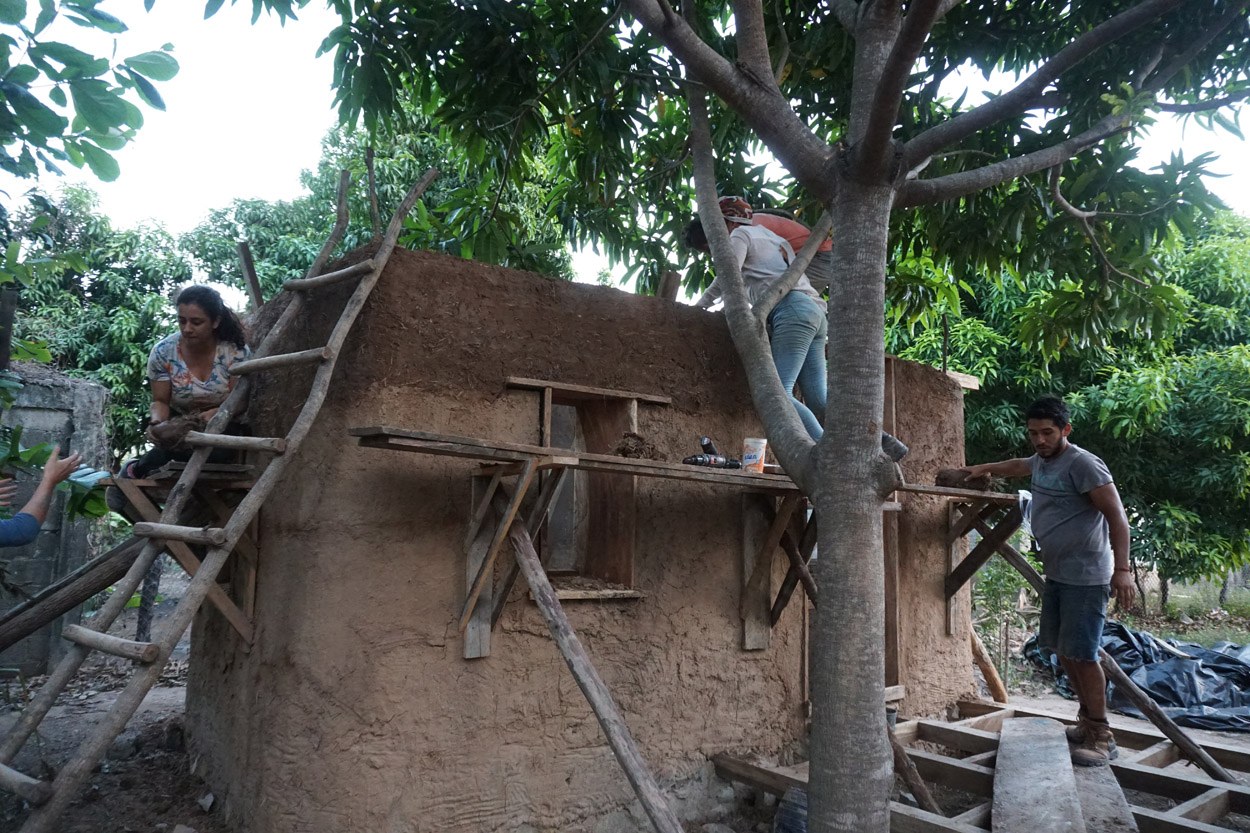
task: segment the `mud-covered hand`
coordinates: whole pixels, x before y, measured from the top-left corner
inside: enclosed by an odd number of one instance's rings
[[[1116,570],[1113,574],[1111,581],[1111,590],[1120,610],[1125,611],[1131,610],[1135,601],[1136,589],[1131,573],[1125,570]]]

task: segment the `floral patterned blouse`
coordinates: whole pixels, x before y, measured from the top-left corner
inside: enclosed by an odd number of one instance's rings
[[[227,370],[236,363],[250,357],[251,351],[246,347],[240,348],[229,342],[219,341],[212,369],[207,380],[201,380],[192,374],[182,356],[180,348],[180,333],[174,333],[158,342],[151,352],[147,367],[147,375],[150,382],[169,381],[172,387],[170,404],[172,413],[178,415],[208,410],[220,405],[228,395],[231,378]]]

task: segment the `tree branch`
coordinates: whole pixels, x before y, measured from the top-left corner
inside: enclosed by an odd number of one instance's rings
[[[1137,5],[1105,21],[1077,38],[1010,91],[955,118],[935,126],[919,134],[905,145],[904,169],[912,169],[916,163],[944,147],[958,142],[1003,119],[1024,111],[1029,103],[1044,92],[1047,85],[1078,64],[1091,54],[1157,18],[1181,4],[1181,0],[1144,0]]]
[[[1158,109],[1169,112],[1184,113],[1196,113],[1216,109],[1250,98],[1250,88],[1234,94],[1225,95],[1218,98],[1199,102],[1185,103],[1157,103]]]
[[[832,215],[825,211],[785,272],[758,297],[753,306],[753,313],[760,324],[766,324],[768,316],[776,305],[794,288],[832,228]]]
[[[944,0],[912,0],[877,83],[866,128],[862,137],[858,140],[861,144],[861,162],[870,176],[880,170],[891,149],[891,139],[904,92],[916,61],[932,27],[939,15]]]
[[[833,14],[840,24],[853,38],[856,34],[859,11],[859,3],[854,0],[833,0],[831,5]]]
[[[702,91],[692,87],[688,90],[695,187],[699,212],[712,254],[724,301],[724,310],[735,347],[744,365],[753,402],[776,454],[786,471],[805,492],[811,492],[813,464],[811,451],[816,446],[804,428],[781,382],[771,356],[765,326],[752,315],[743,280],[729,240],[729,233],[719,211],[715,179],[715,170],[706,105]]]
[[[1218,22],[1201,33],[1181,52],[1140,89],[1146,91],[1158,91],[1190,62],[1222,32],[1240,17],[1250,0],[1240,0],[1230,4]]]
[[[797,115],[772,81],[770,67],[765,84],[749,77],[701,40],[688,23],[674,16],[664,0],[622,0],[623,5],[647,31],[655,37],[685,65],[689,74],[728,104],[756,133],[792,175],[818,199],[827,204],[832,200],[836,187],[836,179],[828,174],[833,162],[833,152]]]
[[[1105,117],[1083,133],[1047,148],[971,170],[927,180],[918,179],[907,182],[897,193],[894,204],[895,209],[935,203],[973,193],[1060,164],[1081,151],[1125,129],[1131,118],[1131,113],[1123,112]]]
[[[749,69],[751,76],[758,79],[774,77],[769,52],[763,15],[762,0],[733,0],[734,17],[738,58],[740,64]]]
[[[774,81],[779,85],[784,75],[784,71],[790,55],[790,42],[785,27],[785,22],[782,4],[782,0],[776,0],[774,7],[777,20],[777,26],[781,41],[781,48],[777,57],[774,61]]]
[[[1052,197],[1055,201],[1066,212],[1079,219],[1086,220],[1096,217],[1098,212],[1079,209],[1068,201],[1063,195],[1060,188],[1061,165],[1056,165],[1050,169],[1050,181]]]

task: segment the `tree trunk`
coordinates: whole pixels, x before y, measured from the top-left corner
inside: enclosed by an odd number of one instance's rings
[[[1220,608],[1223,609],[1227,603],[1230,585],[1231,572],[1226,572],[1223,577],[1218,602]]]
[[[1159,578],[1160,584],[1160,613],[1164,614],[1168,613],[1166,609],[1169,601],[1169,580],[1161,575]]]
[[[884,382],[884,288],[891,189],[844,181],[833,210],[836,235],[833,255],[840,274],[830,301],[829,354],[838,358],[829,364],[829,397],[824,436],[817,445],[814,502],[820,531],[816,581],[823,594],[813,619],[811,764],[809,778],[810,830],[885,833],[889,828],[888,794],[893,784],[892,758],[884,720],[884,571],[882,555],[882,480],[894,471],[880,451]]]

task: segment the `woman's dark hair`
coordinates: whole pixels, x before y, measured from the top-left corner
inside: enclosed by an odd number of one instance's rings
[[[1062,429],[1070,424],[1071,417],[1069,408],[1061,399],[1054,397],[1045,397],[1034,401],[1026,411],[1026,420],[1037,419],[1050,419],[1058,428]]]
[[[219,340],[229,342],[240,348],[246,347],[246,337],[243,325],[237,314],[225,305],[219,293],[210,287],[201,285],[192,285],[181,290],[176,299],[175,306],[193,304],[201,308],[209,317],[217,322],[214,328],[214,333]]]

